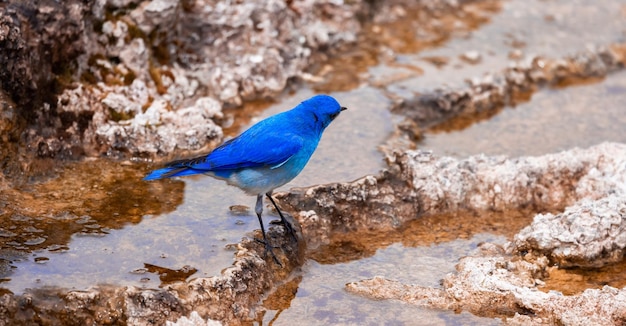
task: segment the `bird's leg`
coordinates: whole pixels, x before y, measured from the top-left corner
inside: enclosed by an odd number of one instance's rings
[[[293,239],[297,242],[297,239],[295,231],[292,225],[286,220],[278,206],[275,202],[271,196],[272,192],[267,192],[266,195],[274,206],[278,213],[281,219],[281,221],[284,226],[290,234]]]
[[[264,244],[265,246],[265,254],[269,251],[273,258],[276,263],[282,267],[282,265],[274,253],[273,249],[268,240],[266,236],[262,219],[263,203],[263,195],[260,193],[257,197],[257,203],[256,201],[255,211],[257,215],[260,225],[262,233],[263,240],[255,239],[255,240]]]

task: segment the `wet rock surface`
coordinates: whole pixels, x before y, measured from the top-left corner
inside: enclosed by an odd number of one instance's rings
[[[550,213],[537,215],[533,223],[516,235],[512,250],[519,252],[531,252],[536,255],[542,255],[547,257],[555,264],[563,268],[576,267],[597,268],[609,264],[621,262],[624,257],[625,238],[626,236],[623,224],[626,219],[623,194],[612,194],[606,197],[595,201],[588,199],[568,207],[564,212],[556,215]]]
[[[0,161],[5,177],[14,177],[29,171],[27,165],[31,158],[39,154],[45,157],[50,157],[48,148],[50,144],[56,149],[54,154],[60,154],[62,146],[64,156],[80,157],[85,153],[81,150],[71,154],[79,137],[72,137],[61,131],[73,125],[77,129],[84,131],[85,119],[89,120],[94,112],[88,112],[86,116],[70,114],[62,114],[55,109],[56,96],[68,83],[67,77],[76,65],[76,60],[84,51],[84,40],[80,35],[86,27],[84,18],[89,16],[87,7],[81,1],[69,1],[63,4],[53,1],[17,1],[13,3],[6,3],[0,6],[0,47],[3,53],[0,63],[1,92],[0,97],[0,124],[3,136],[0,152]],[[58,135],[63,141],[56,139]]]
[[[1,289],[0,321],[15,324],[47,323],[156,324],[177,320],[179,324],[246,323],[260,320],[265,310],[284,309],[296,295],[304,256],[327,264],[364,258],[392,242],[411,241],[424,244],[500,228],[509,237],[540,214],[505,246],[487,243],[457,265],[458,272],[445,277],[442,288],[408,285],[380,278],[349,284],[347,290],[380,299],[393,298],[419,305],[501,318],[512,324],[620,324],[625,320],[623,291],[610,286],[564,294],[540,291],[557,273],[578,268],[593,269],[617,266],[623,260],[624,172],[624,144],[607,144],[537,157],[474,156],[463,159],[441,157],[428,152],[403,150],[415,147],[425,128],[451,130],[494,116],[504,107],[530,100],[533,92],[598,81],[624,67],[624,43],[610,33],[597,33],[599,46],[566,43],[569,53],[532,54],[545,43],[537,33],[511,32],[506,40],[511,61],[503,66],[492,50],[478,47],[475,42],[493,47],[494,41],[471,37],[481,27],[488,26],[498,13],[511,14],[500,1],[394,1],[390,2],[284,1],[243,2],[110,0],[106,1],[15,1],[0,5],[0,46],[7,52],[2,70],[0,162],[4,173],[0,175],[0,275],[10,275],[13,264],[38,249],[64,252],[73,234],[107,236],[108,232],[141,222],[142,217],[172,211],[183,201],[183,183],[175,182],[137,186],[132,180],[141,179],[144,167],[128,161],[103,173],[100,165],[72,170],[56,169],[56,159],[95,156],[155,158],[212,147],[222,140],[233,119],[227,111],[255,99],[278,98],[302,80],[318,91],[331,92],[369,85],[395,103],[390,109],[402,117],[395,134],[385,146],[387,170],[349,182],[295,189],[277,196],[302,225],[303,240],[296,246],[278,227],[271,230],[272,243],[282,248],[279,255],[283,270],[267,259],[260,244],[247,239],[236,245],[235,262],[219,276],[189,279],[194,267],[168,268],[146,264],[163,281],[159,289],[97,284],[86,290],[35,288],[20,294]],[[416,65],[410,53],[437,48],[453,37],[475,43],[450,56],[431,54],[419,59],[429,67]],[[552,26],[567,25],[563,12],[572,4],[539,2],[542,16]],[[455,219],[475,220],[475,225],[456,233],[438,223],[444,219],[457,226]],[[441,86],[437,79],[455,77],[449,70],[472,76],[459,86]],[[523,21],[537,12],[535,4],[512,12]],[[433,230],[416,241],[406,233]],[[436,77],[419,79],[433,69],[442,69]],[[486,75],[475,69],[495,61]],[[419,220],[427,225],[413,229],[409,224]],[[505,6],[524,7],[526,3],[513,1]],[[464,70],[455,60],[471,67]],[[35,257],[43,264],[48,257]],[[588,34],[577,34],[587,42]]]
[[[461,259],[457,267],[457,273],[451,274],[443,280],[443,289],[421,287],[382,278],[375,278],[347,284],[347,291],[377,299],[394,299],[409,303],[438,309],[465,310],[481,316],[496,316],[504,319],[505,324],[516,325],[582,325],[591,324],[618,325],[622,324],[626,315],[624,307],[626,297],[624,290],[607,286],[600,289],[589,289],[578,295],[566,296],[558,292],[545,293],[537,289],[537,284],[541,282],[543,272],[547,265],[547,259],[542,259],[532,262],[516,259],[504,254],[501,247],[486,244],[481,247],[478,253]]]
[[[345,6],[331,2],[297,2],[292,4],[282,1],[246,2],[229,4],[209,1],[93,1],[89,2],[73,1],[61,4],[53,1],[11,1],[2,6],[0,16],[4,27],[0,31],[5,56],[1,73],[3,91],[19,105],[18,113],[25,124],[21,129],[28,137],[22,141],[22,146],[36,149],[35,155],[41,157],[74,157],[102,155],[163,155],[177,149],[197,149],[220,142],[222,135],[219,125],[222,105],[241,105],[242,100],[276,96],[285,89],[289,80],[297,77],[324,51],[352,41],[361,26],[355,16],[367,13],[370,7],[358,1]]]
[[[446,177],[440,163],[435,171],[420,163],[419,155],[403,164],[421,168],[416,170],[424,173],[419,182],[413,182],[417,194],[424,189],[427,200],[422,200],[426,207],[448,208],[430,204],[434,196],[435,202],[450,202],[477,209],[498,209],[532,205],[546,209],[562,209],[565,205],[565,212],[558,214],[538,214],[531,225],[518,233],[514,241],[503,247],[487,243],[481,246],[479,252],[462,259],[457,266],[457,273],[450,274],[444,279],[443,290],[403,284],[388,279],[376,278],[348,284],[347,290],[378,299],[396,299],[419,305],[442,309],[465,310],[484,316],[501,316],[512,324],[621,324],[625,317],[623,290],[607,286],[600,289],[589,289],[580,294],[567,296],[555,291],[547,293],[539,291],[551,263],[555,263],[562,267],[597,267],[623,260],[623,238],[621,225],[624,212],[621,196],[623,190],[626,161],[626,146],[607,143],[585,150],[575,150],[530,159],[536,166],[530,169],[526,158],[504,161],[492,160],[490,169],[477,169],[470,163],[474,158],[454,163],[467,168],[463,180]],[[476,177],[499,182],[513,187],[513,192],[492,183],[487,190],[476,187]],[[478,197],[466,190],[447,191],[446,184],[477,190]],[[505,176],[497,166],[508,165]],[[523,187],[516,188],[516,180],[522,180]],[[558,181],[565,176],[568,182]],[[546,184],[557,187],[551,190]]]
[[[463,160],[446,157],[436,158],[430,152],[410,151],[398,153],[388,159],[389,169],[379,176],[368,176],[351,183],[325,185],[276,195],[283,202],[298,210],[304,234],[311,248],[313,243],[326,243],[329,234],[337,231],[346,232],[364,229],[397,227],[405,222],[423,215],[463,210],[497,210],[531,208],[537,211],[559,210],[583,198],[599,196],[620,185],[619,180],[609,178],[619,176],[619,172],[614,172],[625,152],[622,144],[604,144],[587,151],[579,149],[541,157],[525,157],[514,159],[499,157],[476,156]],[[603,173],[601,169],[607,169],[614,174]],[[309,229],[317,233],[308,235]]]
[[[361,59],[365,67],[397,51],[417,51],[487,22],[489,14],[497,11],[498,1],[395,1],[383,3],[360,1],[341,2],[329,1],[274,1],[225,3],[217,1],[73,1],[62,4],[52,1],[8,1],[0,14],[4,21],[2,45],[10,54],[2,72],[4,93],[18,103],[20,122],[20,145],[36,157],[75,158],[104,155],[116,157],[138,156],[148,158],[168,155],[174,151],[193,151],[217,145],[222,139],[223,108],[236,107],[247,101],[278,97],[299,81],[313,81],[318,90],[336,90],[358,86],[350,72],[342,67],[343,63]],[[376,35],[392,29],[399,20],[412,22],[417,31],[398,36]],[[386,43],[376,40],[391,37]]]
[[[0,319],[11,324],[30,324],[42,321],[54,324],[81,325],[86,323],[101,324],[121,324],[144,325],[163,324],[167,321],[190,315],[192,311],[221,321],[227,324],[237,325],[251,318],[253,308],[263,295],[277,286],[294,268],[302,263],[303,252],[301,247],[288,243],[281,231],[275,229],[268,234],[274,244],[285,248],[277,255],[283,267],[274,263],[271,257],[262,258],[263,246],[256,241],[246,240],[239,244],[234,265],[223,271],[221,276],[194,279],[187,282],[175,282],[160,289],[142,289],[135,287],[97,286],[84,291],[72,291],[60,293],[53,289],[36,289],[20,296],[5,292],[1,297]]]
[[[626,62],[626,46],[622,44],[615,44],[605,48],[599,48],[564,58],[527,57],[523,62],[515,63],[510,67],[499,73],[489,73],[481,77],[476,77],[467,81],[467,87],[436,89],[432,93],[421,96],[413,96],[408,99],[398,99],[394,110],[408,117],[421,126],[435,126],[439,129],[446,130],[470,116],[473,121],[476,116],[489,117],[496,113],[504,106],[514,106],[520,102],[526,101],[539,87],[551,87],[603,77],[612,72],[622,69]]]

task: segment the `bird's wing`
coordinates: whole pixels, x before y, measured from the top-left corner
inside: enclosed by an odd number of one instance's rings
[[[207,155],[191,159],[172,162],[167,166],[182,168],[188,168],[196,170],[215,171],[266,166],[271,167],[278,167],[283,164],[288,160],[302,148],[304,143],[302,137],[292,134],[270,133],[263,133],[254,135],[242,135],[227,142],[218,147]]]

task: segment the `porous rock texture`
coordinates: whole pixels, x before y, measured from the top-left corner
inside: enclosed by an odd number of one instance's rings
[[[447,309],[457,311],[464,310],[480,316],[503,318],[506,325],[622,325],[626,319],[626,290],[606,286],[600,289],[589,289],[578,295],[565,296],[555,291],[546,293],[537,289],[537,284],[541,284],[542,273],[549,263],[545,258],[530,262],[520,259],[513,259],[503,251],[501,247],[491,244],[484,244],[472,255],[462,258],[457,266],[457,272],[447,275],[443,281],[443,288],[433,288],[401,283],[379,277],[347,284],[345,289],[354,293],[377,299],[393,299],[416,305],[439,309]]]
[[[626,45],[622,43],[615,43],[607,46],[597,47],[562,58],[551,58],[543,56],[530,56],[519,62],[514,63],[502,71],[488,73],[482,76],[468,80],[465,86],[457,88],[443,87],[428,93],[415,96],[397,98],[393,111],[403,114],[420,126],[430,126],[453,118],[482,115],[487,115],[492,112],[496,112],[504,106],[513,106],[525,100],[539,87],[550,86],[556,86],[573,81],[606,77],[609,73],[621,70],[626,64]]]
[[[0,6],[0,47],[6,55],[1,58],[2,91],[16,103],[15,117],[10,118],[21,147],[39,157],[72,158],[101,155],[152,158],[210,147],[222,141],[223,108],[239,106],[246,100],[273,98],[284,92],[293,81],[312,78],[311,73],[328,59],[357,42],[359,34],[367,22],[394,20],[401,13],[416,11],[434,19],[443,12],[459,12],[465,4],[486,0],[458,1],[445,0],[345,1],[290,1],[274,0],[252,1],[172,0],[143,1],[139,0],[72,0],[60,2],[51,0],[11,0]]]
[[[136,287],[96,286],[84,291],[64,291],[56,289],[45,288],[30,290],[21,296],[8,293],[0,294],[0,325],[27,325],[38,324],[63,325],[162,325],[167,322],[191,315],[192,311],[212,325],[218,321],[230,325],[237,325],[249,323],[254,319],[254,309],[265,294],[273,289],[290,274],[293,269],[302,264],[304,248],[289,242],[291,238],[280,236],[283,230],[273,229],[267,233],[273,243],[284,249],[276,252],[282,266],[277,265],[268,254],[263,258],[263,245],[253,240],[244,240],[238,244],[234,265],[225,269],[220,276],[193,279],[185,282],[176,282],[157,289],[143,289]]]
[[[456,272],[445,277],[442,289],[403,284],[380,277],[347,284],[348,291],[379,299],[396,299],[415,304],[442,309],[465,310],[481,316],[505,318],[507,324],[548,325],[587,325],[591,324],[620,325],[626,321],[626,291],[606,286],[601,289],[588,289],[580,294],[567,296],[555,291],[546,293],[539,290],[548,267],[554,263],[567,267],[597,267],[623,260],[626,231],[624,227],[624,199],[626,180],[626,146],[622,144],[605,143],[584,150],[575,149],[556,154],[516,159],[473,157],[463,160],[444,158],[434,159],[431,155],[417,152],[407,152],[400,155],[397,161],[408,180],[406,193],[411,193],[415,203],[415,217],[425,213],[462,208],[481,210],[515,208],[531,205],[537,209],[566,210],[558,214],[538,214],[532,224],[517,234],[514,240],[503,247],[488,243],[482,245],[476,253],[461,259]],[[335,211],[336,216],[327,225],[335,225],[332,221],[351,219],[347,211]],[[327,209],[330,205],[320,200],[320,209]],[[368,227],[366,223],[355,222],[353,226]],[[375,192],[369,191],[363,197],[376,196]],[[303,218],[314,215],[310,212],[302,212]],[[350,215],[359,221],[359,215],[368,211]],[[336,193],[337,197],[346,197]]]
[[[33,149],[39,157],[80,157],[86,155],[128,155],[151,157],[179,150],[195,150],[221,141],[222,107],[239,105],[246,100],[274,96],[282,92],[292,79],[301,77],[307,67],[343,44],[353,42],[361,27],[361,20],[383,5],[376,1],[309,1],[107,0],[77,1],[8,1],[0,7],[0,46],[6,55],[0,58],[2,83],[0,127],[3,142],[22,146],[11,149],[0,146],[3,172],[21,170],[16,155]],[[622,291],[607,287],[570,297],[536,291],[546,265],[554,263],[570,266],[598,266],[619,260],[624,248],[623,224],[624,144],[603,144],[587,150],[576,149],[557,154],[514,159],[478,156],[463,160],[441,158],[419,151],[396,152],[388,157],[389,168],[385,172],[349,183],[319,186],[280,195],[282,201],[296,210],[310,248],[326,243],[333,232],[393,228],[420,216],[462,209],[495,210],[530,207],[539,210],[567,210],[559,214],[542,214],[505,249],[486,243],[477,254],[463,259],[456,273],[446,278],[443,290],[413,287],[376,279],[372,282],[403,289],[385,296],[413,300],[426,292],[420,304],[512,317],[509,322],[545,324],[624,323],[624,295]],[[263,246],[245,241],[240,244],[237,262],[220,276],[172,284],[158,290],[101,286],[85,291],[56,292],[49,289],[39,289],[18,297],[5,292],[0,298],[0,320],[13,323],[124,324],[148,325],[176,319],[194,312],[203,320],[209,317],[232,325],[249,321],[261,296],[297,266],[303,250],[281,242],[288,255],[280,258],[286,269],[275,269],[272,260],[261,260]],[[535,57],[502,73],[471,81],[467,89],[446,91],[399,101],[397,109],[423,126],[454,116],[479,112],[515,102],[515,96],[543,84],[555,85],[567,78],[602,76],[624,66],[624,47],[616,45],[563,59],[552,60]],[[458,5],[467,1],[425,1],[426,10]],[[349,286],[363,293],[374,287],[366,281]]]
[[[533,223],[518,233],[513,241],[511,250],[518,252],[532,252],[537,255],[544,255],[560,267],[578,267],[595,268],[623,261],[626,244],[626,199],[623,193],[619,195],[613,194],[598,200],[587,199],[566,208],[563,213],[555,214],[548,213],[535,216]]]
[[[195,150],[221,141],[222,106],[239,106],[243,100],[276,96],[284,90],[290,80],[298,77],[311,64],[336,47],[354,41],[362,23],[355,16],[368,13],[369,4],[359,1],[340,3],[333,1],[180,1],[174,0],[140,1],[99,0],[85,1],[7,1],[0,8],[0,46],[4,54],[1,59],[2,91],[17,104],[17,113],[25,135],[22,146],[34,148],[39,157],[80,157],[84,155],[135,155],[151,157],[177,150]]]
[[[309,248],[328,243],[328,237],[332,232],[393,228],[425,214],[433,214],[456,211],[461,209],[478,210],[499,210],[525,208],[532,208],[537,211],[559,210],[584,198],[598,199],[624,187],[622,170],[626,157],[626,146],[622,144],[605,143],[588,149],[577,149],[536,157],[509,158],[502,156],[477,155],[461,160],[449,157],[436,157],[429,152],[419,151],[396,152],[387,158],[389,168],[377,176],[367,176],[350,183],[338,183],[302,189],[295,188],[290,192],[276,195],[284,204],[299,212],[298,216]]]

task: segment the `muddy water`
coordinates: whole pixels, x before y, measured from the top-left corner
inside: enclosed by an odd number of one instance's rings
[[[497,12],[491,5],[488,9],[488,21],[475,30],[457,32],[453,41],[430,47],[416,53],[401,53],[394,62],[420,69],[424,73],[412,76],[405,71],[406,76],[388,86],[390,90],[399,94],[429,91],[435,88],[460,86],[467,80],[479,78],[485,73],[499,71],[508,66],[510,62],[523,61],[525,55],[536,55],[552,58],[559,58],[583,51],[587,48],[610,44],[621,40],[624,27],[624,1],[604,0],[595,1],[583,0],[569,1],[561,0],[551,1],[532,0],[498,2]],[[481,6],[475,11],[480,12]]]
[[[298,281],[298,287],[293,299],[281,306],[270,303],[263,303],[268,310],[263,317],[262,324],[287,325],[296,320],[307,320],[322,324],[347,324],[370,325],[390,324],[449,325],[486,325],[499,324],[499,320],[479,317],[466,313],[456,314],[449,311],[435,311],[387,301],[374,301],[355,296],[342,290],[347,282],[379,276],[409,284],[439,287],[439,281],[448,273],[452,273],[458,258],[468,255],[480,242],[504,243],[532,220],[533,212],[510,211],[501,213],[475,212],[463,212],[425,217],[411,222],[399,229],[389,232],[361,232],[354,234],[336,234],[329,245],[310,253],[310,259],[303,268],[301,277]]]
[[[515,107],[506,108],[488,120],[463,121],[449,121],[444,128],[437,127],[426,133],[420,147],[431,150],[436,154],[463,157],[477,154],[517,156],[528,155],[540,155],[576,147],[588,147],[605,141],[626,142],[626,117],[623,113],[623,105],[626,101],[626,72],[620,72],[609,76],[605,79],[561,88],[543,90],[534,94],[530,100]],[[561,269],[554,267],[549,269],[545,286],[539,288],[544,291],[556,290],[566,295],[578,294],[589,288],[601,288],[605,285],[621,288],[626,285],[625,261],[597,269]]]

